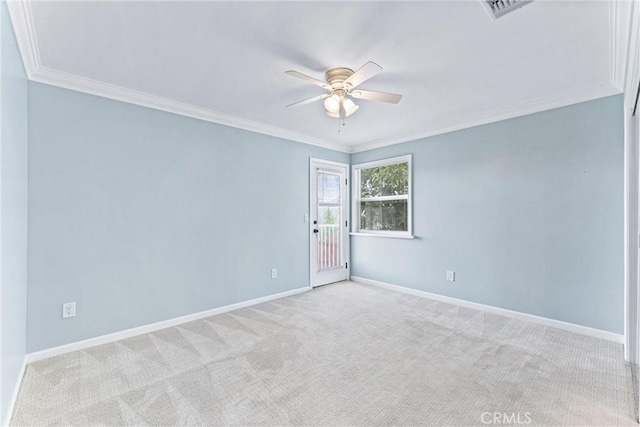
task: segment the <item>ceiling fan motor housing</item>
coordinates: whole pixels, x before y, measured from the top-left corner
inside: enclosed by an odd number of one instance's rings
[[[348,68],[342,67],[338,67],[328,70],[325,74],[325,78],[327,82],[332,88],[334,90],[340,90],[349,89],[344,87],[344,81],[351,76],[354,72],[353,70]]]

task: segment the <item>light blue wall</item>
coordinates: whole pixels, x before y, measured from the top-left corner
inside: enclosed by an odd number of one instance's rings
[[[34,351],[309,285],[308,225],[303,221],[309,207],[309,156],[349,163],[349,155],[32,82],[29,85],[29,235],[28,352]],[[70,301],[77,301],[77,318],[61,320],[61,304]],[[270,279],[270,268],[278,267],[279,279]]]
[[[308,157],[349,162],[349,155],[30,82],[28,348],[29,352],[308,285],[308,228],[302,219],[308,208]],[[623,330],[623,144],[622,98],[617,96],[353,155],[353,163],[413,153],[415,240],[352,237],[352,268],[355,275],[619,333]],[[78,317],[67,320],[60,319],[61,303],[77,301]],[[445,282],[445,270],[456,270],[456,283]],[[268,274],[273,266],[279,268],[279,278],[273,281]]]
[[[593,101],[352,155],[352,164],[406,154],[413,154],[414,214],[415,240],[362,237],[352,237],[352,274],[367,278],[623,334],[623,134],[622,95]],[[446,282],[446,270],[455,270],[455,283]]]
[[[0,285],[0,358],[1,362],[0,381],[0,423],[5,422],[9,414],[9,406],[18,382],[26,351],[27,234],[27,80],[18,49],[5,2],[0,3],[0,44],[1,48],[0,65],[0,195],[1,202],[0,217],[1,254],[0,261],[1,280]]]

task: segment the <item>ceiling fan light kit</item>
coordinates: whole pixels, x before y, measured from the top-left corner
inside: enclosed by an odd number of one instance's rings
[[[341,98],[338,94],[334,94],[324,100],[324,106],[328,113],[336,113],[339,111],[340,107]]]
[[[358,110],[359,106],[354,103],[351,99],[347,98],[343,101],[343,107],[345,111],[347,117],[354,113]]]
[[[341,67],[332,68],[325,73],[325,82],[296,71],[287,71],[286,74],[305,80],[325,89],[329,92],[324,94],[288,105],[288,107],[306,105],[323,99],[327,116],[337,118],[345,125],[345,118],[355,113],[360,107],[350,98],[378,101],[396,104],[401,100],[402,96],[398,94],[361,90],[353,90],[362,83],[379,73],[383,68],[373,62],[369,61],[355,72],[351,68]],[[340,125],[337,130],[340,131]]]

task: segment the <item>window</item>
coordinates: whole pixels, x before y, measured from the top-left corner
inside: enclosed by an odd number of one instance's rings
[[[355,165],[353,167],[353,181],[354,207],[353,230],[355,234],[363,234],[396,237],[412,238],[411,205],[411,155],[404,156]]]

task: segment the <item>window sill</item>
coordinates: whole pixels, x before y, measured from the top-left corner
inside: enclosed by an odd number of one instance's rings
[[[372,233],[352,232],[348,233],[352,236],[378,237],[386,238],[407,239],[414,239],[415,237],[414,235],[400,234],[392,234]]]

